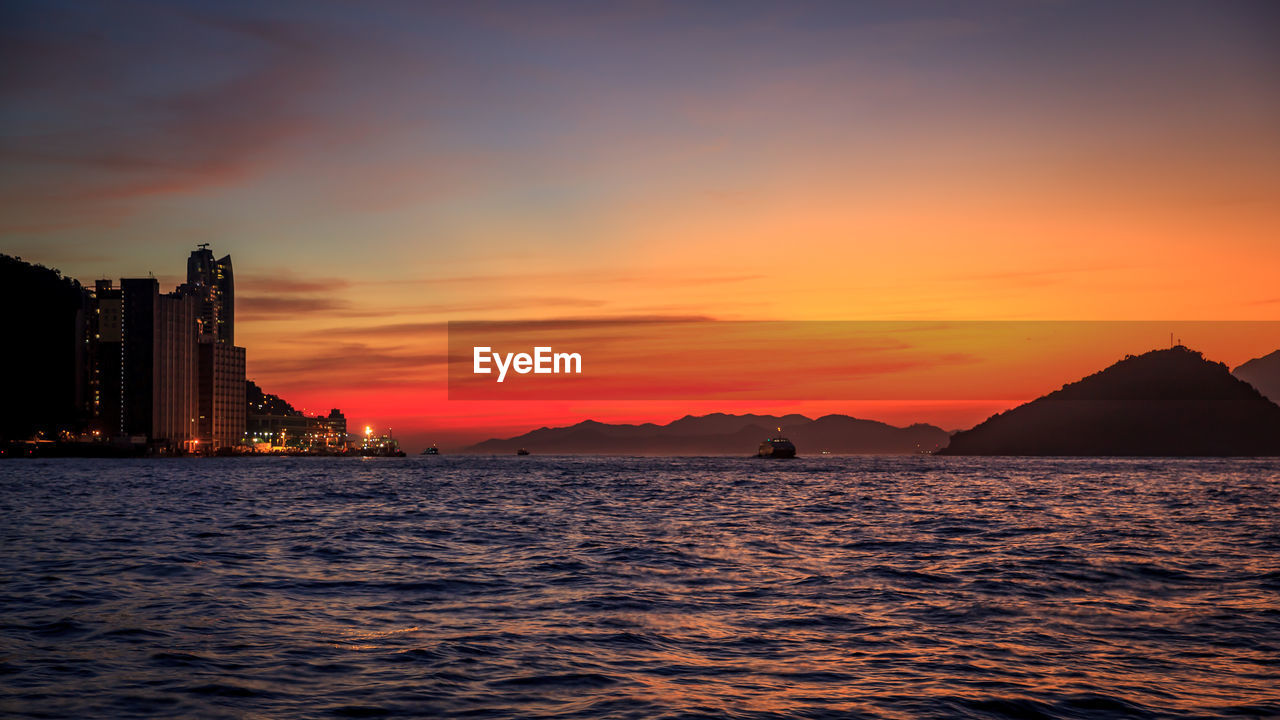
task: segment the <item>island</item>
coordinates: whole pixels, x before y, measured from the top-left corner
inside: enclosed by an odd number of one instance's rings
[[[1280,456],[1280,408],[1249,384],[1232,375],[1225,364],[1206,360],[1201,353],[1180,345],[1127,357],[1107,368],[1028,403],[995,415],[970,430],[955,433],[942,455],[1132,456]]]

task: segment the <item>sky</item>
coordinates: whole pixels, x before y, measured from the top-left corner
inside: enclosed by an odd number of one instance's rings
[[[83,280],[155,275],[167,289],[181,280],[187,253],[199,242],[234,258],[237,286],[237,343],[246,347],[249,378],[313,413],[341,406],[354,423],[393,428],[411,444],[454,443],[586,419],[663,422],[693,411],[848,412],[890,421],[965,427],[1010,404],[1007,398],[874,403],[799,401],[449,402],[444,378],[447,321],[690,317],[739,320],[1280,320],[1280,7],[1272,2],[615,2],[611,3],[5,2],[0,18],[0,249]],[[1239,345],[1221,347],[1230,366],[1248,359]],[[1073,378],[1042,369],[1046,391]],[[1132,340],[1137,353],[1165,341],[1143,335]]]

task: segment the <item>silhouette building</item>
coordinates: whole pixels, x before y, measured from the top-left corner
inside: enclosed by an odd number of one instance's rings
[[[178,292],[194,298],[198,306],[197,336],[199,345],[198,412],[198,430],[200,439],[214,449],[239,445],[243,442],[246,426],[246,392],[245,349],[234,345],[234,279],[231,255],[216,259],[205,243],[190,253],[187,263],[187,282],[179,287]]]
[[[246,403],[245,399],[246,357],[244,348],[218,342],[200,342],[199,347],[199,430],[202,441],[209,444],[215,449],[242,444],[246,429]]]
[[[254,382],[248,382],[247,425],[246,437],[248,442],[260,450],[271,451],[299,451],[323,454],[346,452],[348,445],[347,420],[339,409],[331,409],[328,415],[309,416],[298,410],[278,396],[263,392]]]
[[[206,245],[199,247],[188,260],[188,281],[169,294],[161,294],[155,278],[123,279],[117,289],[109,279],[97,281],[93,325],[95,365],[92,376],[97,424],[108,436],[147,443],[162,451],[214,451],[242,444],[246,425],[245,390],[245,349],[234,345],[234,286],[230,255],[216,261]]]
[[[200,303],[200,331],[201,341],[215,341],[234,346],[234,282],[232,264],[230,255],[215,261],[213,252],[208,249],[208,244],[202,244],[190,254],[187,264],[187,281],[179,289],[198,298]]]
[[[195,450],[197,443],[197,386],[196,301],[179,293],[161,294],[155,278],[122,279],[117,289],[109,279],[96,282],[96,365],[93,382],[98,394],[97,416],[101,426],[109,435],[148,443],[162,450]]]

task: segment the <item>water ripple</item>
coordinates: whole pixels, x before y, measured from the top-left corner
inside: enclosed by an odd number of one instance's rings
[[[1280,464],[1273,460],[980,459],[916,457],[812,458],[780,463],[721,458],[436,457],[402,459],[216,459],[160,461],[10,461],[0,467],[0,715],[20,717],[174,717],[765,718],[1181,718],[1280,716]]]

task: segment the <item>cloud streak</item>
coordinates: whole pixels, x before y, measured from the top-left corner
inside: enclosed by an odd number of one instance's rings
[[[237,287],[242,290],[276,294],[282,293],[288,294],[331,293],[349,288],[353,284],[349,279],[334,277],[300,277],[288,271],[279,271],[272,273],[238,273],[236,277]]]
[[[0,141],[3,230],[39,231],[119,219],[131,213],[138,199],[187,193],[235,183],[255,173],[285,142],[311,131],[315,125],[302,109],[301,99],[317,87],[324,72],[324,54],[300,31],[283,23],[264,20],[201,20],[179,12],[154,7],[134,18],[137,28],[93,24],[91,17],[71,16],[61,26],[32,20],[6,32],[6,41],[17,33],[22,40],[6,50],[4,87],[10,100],[26,108],[32,121],[5,123]],[[171,56],[205,68],[204,75],[187,75],[178,83],[157,83],[155,59]],[[47,114],[62,121],[47,125],[34,120]],[[146,36],[138,39],[124,37],[136,30]],[[141,49],[131,42],[148,43]]]
[[[271,296],[240,296],[237,300],[237,313],[242,318],[269,319],[283,315],[294,315],[302,313],[330,313],[347,308],[346,304],[331,298]]]

